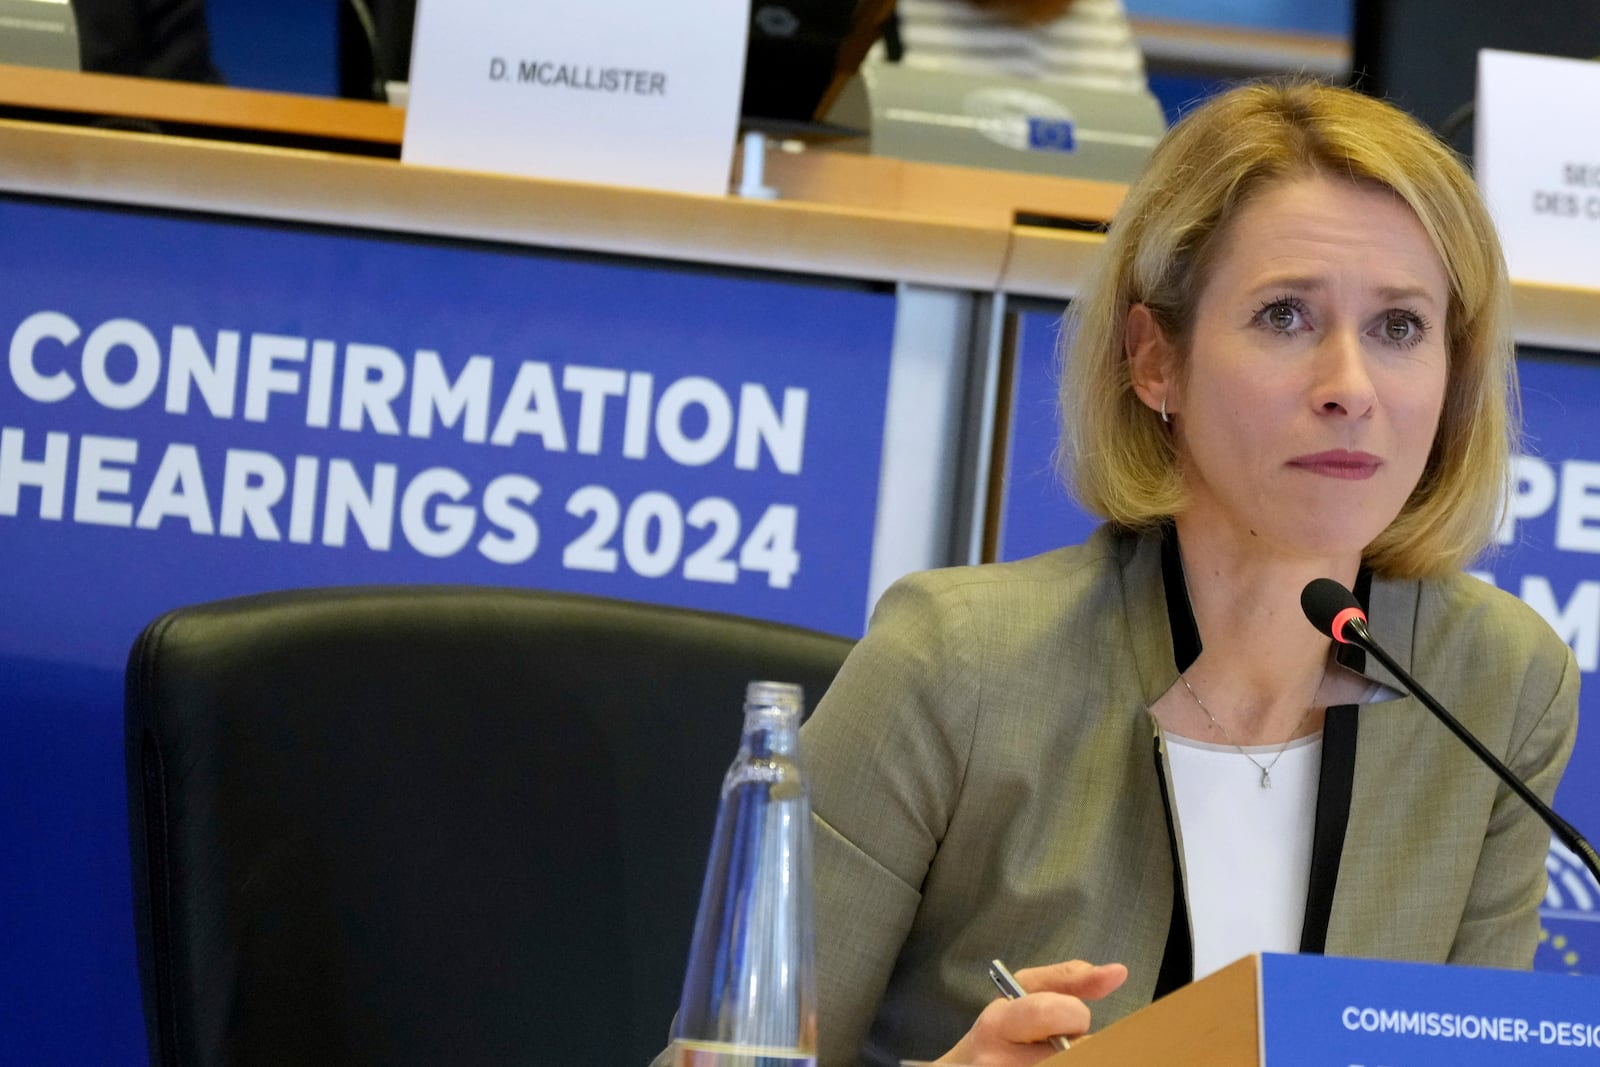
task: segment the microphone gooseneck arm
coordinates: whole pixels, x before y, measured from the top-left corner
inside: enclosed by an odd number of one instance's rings
[[[1428,692],[1411,677],[1371,636],[1363,620],[1354,617],[1345,623],[1344,631],[1347,640],[1371,654],[1387,669],[1431,712],[1512,790],[1537,812],[1559,840],[1581,858],[1596,879],[1600,882],[1600,857],[1589,843],[1576,829],[1549,806]]]
[[[1539,816],[1561,842],[1580,858],[1596,880],[1600,882],[1600,855],[1578,831],[1547,804],[1405,670],[1372,636],[1354,595],[1330,579],[1318,579],[1307,586],[1302,596],[1302,606],[1309,620],[1322,632],[1340,642],[1354,644],[1372,655],[1417,699]]]

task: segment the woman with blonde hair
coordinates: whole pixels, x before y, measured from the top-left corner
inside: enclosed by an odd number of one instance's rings
[[[1517,428],[1508,282],[1492,224],[1460,163],[1421,126],[1386,104],[1324,85],[1243,86],[1201,106],[1168,134],[1112,223],[1098,272],[1074,305],[1062,392],[1064,466],[1079,500],[1108,521],[1088,542],[1023,561],[911,575],[883,595],[869,630],[802,733],[816,807],[821,1067],[943,1055],[953,1064],[1033,1064],[1053,1053],[1048,1038],[1102,1026],[1250,951],[1286,951],[1526,967],[1535,951],[1549,837],[1544,825],[1375,665],[1318,633],[1302,617],[1298,595],[1311,578],[1330,577],[1355,590],[1377,638],[1543,797],[1552,796],[1575,738],[1578,672],[1570,649],[1521,602],[1460,571],[1492,539]],[[996,1001],[984,968],[991,957],[1042,964],[1018,971],[1028,996]]]

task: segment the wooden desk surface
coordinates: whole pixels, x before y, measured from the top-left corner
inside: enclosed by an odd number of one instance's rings
[[[404,128],[404,112],[384,104],[114,75],[69,72],[0,64],[0,107],[10,111],[23,110],[43,116],[103,116],[225,131],[290,135],[311,140],[342,141],[384,146],[397,155]]]
[[[361,155],[36,122],[37,115],[108,115],[219,129],[398,147],[405,113],[388,105],[0,65],[0,109],[26,110],[34,119],[0,119],[0,190],[44,196],[725,266],[1069,299],[1087,277],[1102,239],[1094,233],[1019,224],[1019,215],[1091,224],[1111,218],[1125,190],[1118,184],[912,162],[816,148],[793,152],[777,145],[768,153],[766,179],[783,194],[775,201],[693,196],[422,167]],[[1600,291],[1517,283],[1518,340],[1600,353]]]
[[[1009,239],[1008,228],[976,222],[818,204],[707,197],[511,177],[400,164],[396,161],[34,123],[0,120],[0,190],[67,199],[579,251],[887,282],[901,281],[968,289],[992,289],[1001,274]]]

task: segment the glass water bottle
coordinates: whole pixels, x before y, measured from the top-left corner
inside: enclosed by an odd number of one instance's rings
[[[674,1034],[672,1067],[811,1067],[816,1058],[816,1014],[812,885],[812,840],[809,787],[799,760],[798,730],[804,701],[800,686],[758,680],[747,687],[741,748],[725,777]]]

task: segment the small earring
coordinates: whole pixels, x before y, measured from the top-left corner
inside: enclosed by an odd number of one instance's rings
[[[1162,421],[1165,424],[1170,424],[1170,418],[1167,412],[1166,407],[1167,402],[1164,396],[1161,401],[1159,413]]]

